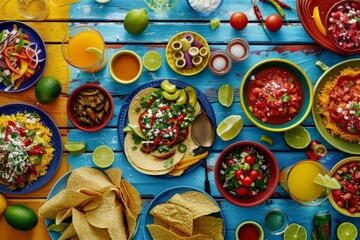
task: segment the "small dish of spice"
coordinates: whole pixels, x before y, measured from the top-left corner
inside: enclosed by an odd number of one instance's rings
[[[187,3],[190,9],[196,14],[202,16],[207,16],[212,14],[216,12],[221,6],[223,2],[223,0],[187,0]]]
[[[74,126],[83,131],[90,132],[94,132],[99,130],[106,126],[111,119],[113,115],[114,109],[114,103],[112,98],[109,92],[102,87],[96,84],[89,84],[91,83],[80,86],[71,93],[67,102],[67,112],[69,119]]]
[[[247,41],[241,38],[233,38],[227,45],[226,52],[234,62],[240,62],[245,60],[249,55],[249,45]]]
[[[229,72],[232,66],[232,62],[229,56],[225,51],[219,50],[217,51],[216,51],[211,54],[208,66],[211,72],[217,75],[223,75]]]

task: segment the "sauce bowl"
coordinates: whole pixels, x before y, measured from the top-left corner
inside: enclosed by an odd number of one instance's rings
[[[109,71],[112,78],[116,81],[123,84],[130,84],[136,81],[140,76],[142,72],[142,63],[141,59],[138,55],[138,54],[132,51],[128,50],[121,50],[117,52],[111,57],[111,59],[109,65]]]

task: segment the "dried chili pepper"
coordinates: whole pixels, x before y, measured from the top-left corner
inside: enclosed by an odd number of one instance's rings
[[[271,38],[267,32],[264,26],[264,20],[260,10],[258,6],[257,5],[256,0],[253,0],[253,7],[256,17],[261,23],[262,28],[267,37],[272,41]]]
[[[268,0],[266,1],[273,5],[281,17],[289,24],[290,24],[288,20],[287,20],[284,12],[281,5],[275,0]]]
[[[279,4],[282,8],[288,9],[292,9],[292,7],[283,2],[279,0],[274,0],[275,2]]]

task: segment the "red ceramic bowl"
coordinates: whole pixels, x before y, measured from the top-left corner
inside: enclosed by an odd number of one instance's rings
[[[358,32],[360,29],[357,23],[356,18],[356,10],[360,10],[360,0],[341,0],[332,6],[327,13],[325,21],[325,29],[328,37],[333,46],[337,48],[345,54],[356,54],[360,53],[360,44],[351,46],[356,38],[358,43],[360,36]],[[350,14],[350,9],[355,9],[355,14]],[[345,34],[345,39],[352,39],[350,40],[341,40]],[[350,16],[351,17],[343,18],[344,15]],[[355,26],[357,31],[351,30]],[[346,19],[347,20],[340,21],[340,19]]]
[[[114,104],[113,99],[110,93],[105,89],[97,84],[88,83],[81,86],[75,89],[70,95],[68,99],[66,108],[67,110],[67,114],[69,119],[74,126],[79,129],[86,132],[94,132],[99,130],[103,128],[108,124],[112,117],[114,112]],[[84,90],[89,90],[89,89],[102,93],[108,101],[109,107],[105,114],[104,115],[103,120],[99,123],[92,126],[85,125],[80,122],[74,114],[74,105],[78,96],[80,95],[80,93],[86,91]]]
[[[261,144],[255,142],[249,141],[241,141],[232,144],[222,151],[216,162],[214,170],[214,177],[217,188],[221,195],[232,204],[242,207],[252,207],[260,204],[267,200],[272,194],[275,190],[277,186],[279,179],[280,174],[278,164],[276,159],[272,152],[267,148]],[[247,147],[252,147],[258,151],[265,159],[269,165],[270,171],[270,177],[267,184],[267,188],[265,191],[261,192],[254,196],[243,199],[238,198],[232,195],[225,190],[222,186],[223,185],[220,181],[221,174],[220,170],[225,157],[231,152],[237,148],[244,148]]]

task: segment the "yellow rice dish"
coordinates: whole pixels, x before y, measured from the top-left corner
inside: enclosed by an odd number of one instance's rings
[[[42,123],[40,117],[37,113],[19,113],[15,114],[7,115],[2,114],[0,117],[0,183],[7,186],[12,190],[25,188],[41,176],[45,175],[50,164],[54,156],[54,149],[51,143],[52,133],[49,128],[45,127]]]

